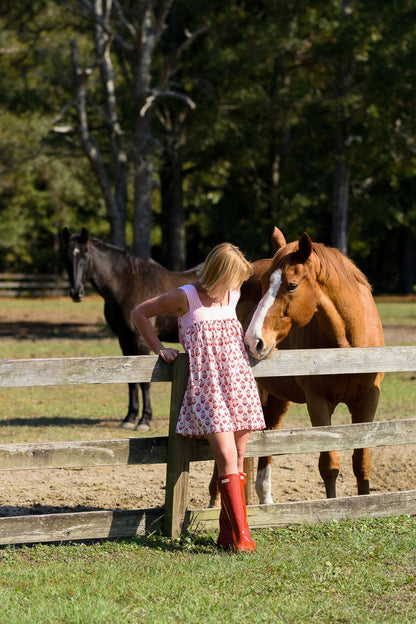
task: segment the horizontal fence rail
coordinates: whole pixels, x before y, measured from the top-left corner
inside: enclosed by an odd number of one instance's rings
[[[8,517],[0,518],[0,544],[122,537],[130,537],[161,528],[167,535],[176,536],[187,528],[210,529],[218,525],[219,509],[187,510],[189,465],[193,461],[212,460],[213,456],[206,441],[185,438],[174,433],[177,416],[188,377],[187,357],[181,354],[174,364],[169,366],[156,356],[146,356],[28,360],[0,360],[0,387],[19,387],[82,384],[171,381],[170,435],[153,438],[135,438],[118,440],[15,444],[0,445],[0,470],[29,470],[51,468],[79,468],[135,464],[167,464],[165,507],[130,511],[102,511]],[[293,454],[416,443],[416,419],[410,419],[336,426],[257,432],[251,434],[247,447],[246,457]],[[277,351],[270,360],[251,363],[255,377],[339,374],[375,372],[416,371],[416,347],[369,348]],[[416,514],[416,491],[325,500],[248,506],[250,527],[281,526],[291,523],[324,521],[330,519],[373,517],[401,513]]]
[[[71,468],[157,464],[166,464],[168,455],[168,436],[122,439],[95,441],[79,441],[48,443],[25,443],[0,445],[0,470],[29,470],[51,468]],[[279,456],[292,454],[315,453],[332,450],[352,450],[356,448],[416,444],[416,419],[394,421],[379,421],[372,423],[348,424],[344,425],[302,428],[271,431],[252,432],[248,441],[245,456],[251,458],[267,455]],[[190,440],[189,462],[213,460],[212,452],[206,440]]]
[[[128,356],[65,358],[6,360],[0,360],[0,387],[14,387],[83,384],[172,381],[172,367],[160,360],[157,356],[148,356]],[[355,348],[347,349],[279,350],[268,360],[259,361],[251,359],[252,369],[255,377],[320,375],[377,372],[416,371],[416,347],[410,346],[397,347]],[[179,361],[187,357],[183,354],[179,355]]]

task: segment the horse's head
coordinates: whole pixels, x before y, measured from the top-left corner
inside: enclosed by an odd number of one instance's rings
[[[66,251],[66,260],[68,275],[71,287],[70,294],[74,302],[82,302],[84,295],[84,285],[89,277],[90,254],[88,245],[89,235],[87,230],[83,227],[80,234],[70,234],[68,228],[63,228],[63,239]]]
[[[262,297],[253,315],[252,319],[245,335],[245,341],[252,356],[258,359],[264,359],[271,356],[277,344],[285,338],[293,327],[307,325],[314,315],[317,307],[317,295],[316,284],[311,271],[311,257],[313,246],[310,237],[305,232],[297,242],[287,244],[283,235],[276,227],[272,237],[276,253],[268,269],[261,278],[262,288]]]

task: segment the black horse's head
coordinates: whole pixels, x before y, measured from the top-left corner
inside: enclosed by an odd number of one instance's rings
[[[84,284],[89,278],[89,265],[90,263],[88,242],[89,238],[88,231],[83,227],[80,234],[71,234],[66,226],[63,230],[63,239],[66,251],[66,262],[69,280],[71,285],[70,294],[74,302],[82,302],[84,295]]]

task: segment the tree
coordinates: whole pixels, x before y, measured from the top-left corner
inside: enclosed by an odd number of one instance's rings
[[[145,258],[150,257],[150,240],[153,179],[153,155],[154,143],[151,126],[151,102],[158,92],[151,87],[153,54],[165,28],[167,15],[173,0],[162,0],[158,4],[148,0],[141,2],[96,1],[81,0],[82,16],[90,22],[93,36],[95,57],[92,66],[82,68],[76,39],[71,41],[71,54],[79,131],[82,147],[89,160],[104,197],[111,225],[111,238],[113,243],[124,246],[128,195],[128,175],[130,166],[133,186],[133,252]],[[112,56],[112,46],[118,56],[118,63],[125,76],[124,87],[128,87],[131,100],[130,110],[125,112],[131,118],[123,129],[118,105],[117,81],[114,70]],[[100,147],[98,134],[94,133],[89,120],[88,97],[98,96],[95,107],[102,103],[101,121],[105,126],[108,136],[109,153],[105,153]],[[97,67],[100,71],[101,93],[93,93],[89,88]]]

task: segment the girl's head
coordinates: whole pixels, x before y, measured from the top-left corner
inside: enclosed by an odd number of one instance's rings
[[[220,285],[226,290],[233,288],[239,288],[244,281],[249,278],[252,273],[252,267],[243,254],[237,247],[229,243],[221,243],[212,249],[206,258],[200,280],[202,285],[208,293]]]

